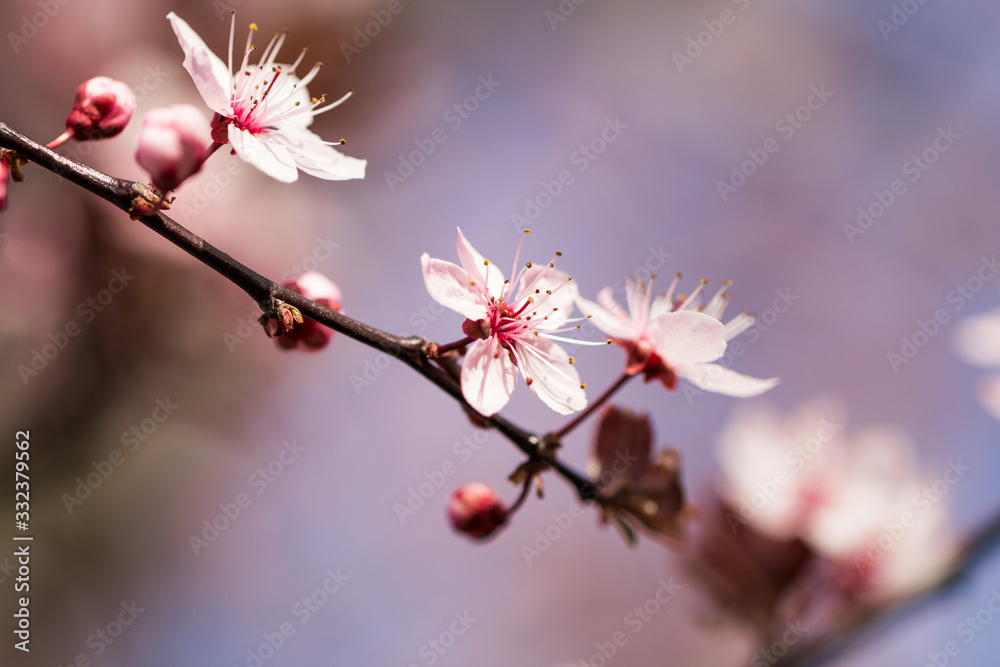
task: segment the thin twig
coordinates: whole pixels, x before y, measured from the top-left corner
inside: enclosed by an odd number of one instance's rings
[[[574,416],[574,418],[555,433],[550,436],[551,440],[558,442],[574,429],[602,405],[622,387],[633,376],[627,373],[623,373],[621,377],[588,406],[585,410]]]

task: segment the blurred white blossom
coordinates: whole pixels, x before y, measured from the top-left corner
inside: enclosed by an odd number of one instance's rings
[[[1000,369],[1000,308],[965,320],[959,324],[955,341],[959,356],[968,363],[979,366]],[[982,379],[977,386],[977,394],[981,402],[991,414],[1000,420],[1000,374],[995,374]]]
[[[869,601],[893,599],[928,586],[944,577],[956,554],[957,543],[948,525],[946,494],[960,481],[965,469],[960,460],[946,463],[938,480],[921,471],[911,441],[894,427],[872,427],[848,435],[844,430],[842,409],[833,401],[821,399],[806,403],[788,417],[780,417],[772,408],[758,404],[742,405],[720,436],[718,456],[724,477],[720,492],[730,509],[726,520],[734,531],[747,527],[776,540],[798,538],[831,564],[837,575],[836,586],[844,593]]]

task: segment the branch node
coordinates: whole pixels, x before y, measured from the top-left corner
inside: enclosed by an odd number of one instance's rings
[[[513,473],[509,476],[509,480],[515,484],[525,485],[525,494],[531,485],[535,485],[537,496],[540,498],[544,497],[544,484],[541,475],[545,472],[551,470],[549,463],[541,458],[533,457],[529,457],[529,459],[518,466]]]
[[[18,155],[17,151],[0,148],[0,159],[8,164],[9,173],[10,177],[13,181],[18,183],[23,182],[25,178],[23,173],[20,168],[21,165],[28,164],[29,160]]]
[[[268,337],[273,338],[280,336],[293,330],[295,326],[303,323],[304,319],[300,310],[294,306],[272,296],[270,301],[266,306],[262,306],[263,313],[258,320]]]
[[[129,213],[131,219],[135,220],[141,217],[154,214],[160,210],[167,210],[173,199],[165,200],[162,192],[158,189],[151,185],[134,182],[132,185],[132,192],[133,196],[131,205],[127,212]]]

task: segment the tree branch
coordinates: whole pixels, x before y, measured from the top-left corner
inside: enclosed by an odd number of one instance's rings
[[[444,391],[468,410],[475,411],[463,397],[460,385],[442,368],[430,362],[423,350],[427,342],[422,336],[401,337],[389,334],[321,305],[259,274],[185,228],[160,210],[154,214],[134,216],[143,224],[240,288],[255,300],[265,314],[274,315],[277,299],[295,307],[305,316],[344,335],[398,359],[415,370]],[[0,122],[0,147],[15,151],[20,156],[66,179],[132,215],[134,200],[148,190],[149,186],[138,182],[112,177],[51,150]],[[582,501],[594,498],[594,482],[559,461],[542,436],[527,431],[498,415],[483,420],[501,433],[530,458],[544,460],[574,487]]]

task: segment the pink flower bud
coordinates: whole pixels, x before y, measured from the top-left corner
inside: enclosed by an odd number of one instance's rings
[[[466,534],[475,539],[482,539],[488,537],[507,522],[508,512],[499,496],[489,487],[481,483],[470,483],[459,488],[451,496],[447,511],[449,520],[455,530]]]
[[[283,286],[335,311],[341,311],[341,293],[339,287],[323,275],[314,271],[310,271],[295,279],[284,282]],[[283,349],[300,348],[304,350],[318,350],[323,348],[331,341],[333,334],[332,330],[310,319],[306,318],[302,323],[276,337],[277,344]]]
[[[6,205],[9,170],[7,161],[0,159],[0,210],[4,209]]]
[[[66,119],[67,130],[76,139],[80,141],[112,137],[121,132],[128,123],[135,109],[136,101],[131,89],[125,83],[107,77],[99,76],[86,81],[77,88],[72,111]]]
[[[180,104],[168,107],[155,109],[145,114],[140,132],[135,158],[139,165],[150,174],[153,185],[164,192],[177,188],[185,179],[198,172],[207,155],[208,149],[212,143],[210,124],[201,111],[192,105]]]

